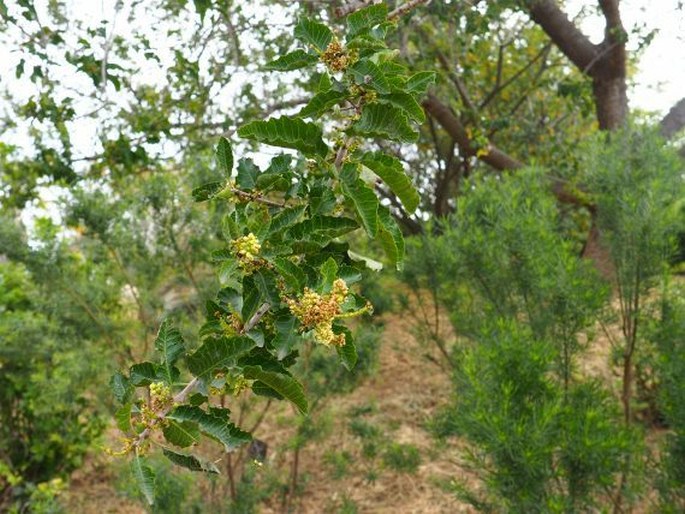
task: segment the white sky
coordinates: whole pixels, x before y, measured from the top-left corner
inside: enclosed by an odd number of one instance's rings
[[[632,108],[655,112],[659,117],[664,115],[671,106],[685,96],[685,8],[678,10],[679,0],[621,0],[621,10],[625,27],[630,32],[634,27],[644,26],[645,32],[654,29],[659,30],[651,44],[641,55],[629,94]],[[14,70],[22,55],[14,49],[8,48],[0,40],[0,88],[7,88],[14,97],[26,100],[35,92],[27,84],[26,76],[20,81],[15,79]],[[94,28],[103,20],[112,21],[116,0],[66,0],[70,15],[85,21]],[[137,4],[133,23],[127,19],[133,0],[123,0],[124,9],[118,15],[115,26],[116,34],[126,38],[136,29],[150,23],[152,16],[144,13],[145,1]],[[283,8],[273,6],[266,10],[258,1],[236,0],[236,3],[253,12],[255,17],[266,17],[273,28],[274,38],[288,27],[284,27],[285,15]],[[87,142],[80,150],[92,154],[93,145],[97,145],[97,120],[82,118],[70,125],[74,141]],[[231,96],[245,82],[251,80],[260,85],[269,75],[256,77],[253,70],[227,70],[232,82],[217,97],[217,102],[231,102]],[[153,27],[149,36],[152,44],[164,61],[171,62],[174,41],[164,39],[166,30],[161,27]],[[593,15],[586,17],[580,28],[596,43],[603,39],[603,18]],[[583,8],[595,8],[598,0],[566,0],[563,8],[573,17]],[[144,82],[153,83],[164,80],[163,66],[155,70],[149,63],[145,63],[146,68],[140,77]],[[76,89],[92,87],[83,73],[64,77],[64,83]],[[3,141],[17,144],[28,143],[22,129],[1,136]],[[44,13],[48,0],[35,0],[37,11]],[[628,48],[633,51],[637,46],[637,38],[631,37]],[[244,50],[249,55],[251,42],[243,39]],[[117,95],[111,90],[108,96],[110,100],[117,101]],[[5,0],[11,10],[14,0]],[[107,23],[108,34],[112,26]],[[95,46],[103,43],[96,41]]]

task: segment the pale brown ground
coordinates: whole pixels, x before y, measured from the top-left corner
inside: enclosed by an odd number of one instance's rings
[[[325,403],[333,418],[332,432],[323,440],[309,443],[300,454],[300,476],[307,476],[304,492],[292,500],[291,512],[307,514],[337,512],[345,497],[355,501],[359,513],[444,514],[470,513],[475,511],[457,501],[452,493],[446,491],[439,484],[455,478],[465,479],[465,472],[457,465],[454,445],[437,449],[434,440],[424,426],[439,407],[449,402],[450,377],[436,365],[425,358],[426,353],[439,358],[437,351],[429,346],[419,344],[412,334],[412,321],[402,314],[389,314],[384,317],[385,323],[377,372],[349,394],[333,397]],[[130,514],[146,512],[141,505],[117,493],[111,459],[100,453],[90,458],[85,468],[74,473],[69,490],[62,497],[68,512],[87,514],[119,513]],[[364,416],[365,420],[381,428],[391,441],[414,445],[420,449],[422,462],[415,474],[400,473],[380,467],[377,479],[370,483],[364,478],[370,463],[361,456],[361,443],[347,428],[348,414],[353,408],[373,405],[373,413]],[[264,466],[277,466],[287,473],[293,452],[280,451],[294,433],[290,409],[283,401],[271,408],[254,436],[269,443],[269,455]],[[344,478],[335,479],[324,459],[326,452],[347,450],[354,458]],[[283,512],[281,498],[273,498],[262,506],[261,512],[266,514]],[[443,318],[443,325],[448,326],[447,320]]]
[[[474,509],[462,503],[441,485],[454,479],[467,482],[470,488],[477,488],[480,482],[459,463],[464,454],[462,441],[453,441],[439,448],[426,428],[426,423],[440,407],[449,403],[452,387],[448,375],[433,361],[440,361],[440,354],[435,346],[415,337],[414,322],[406,313],[385,315],[378,371],[349,394],[333,397],[322,407],[332,414],[333,424],[330,434],[322,440],[309,443],[301,452],[299,472],[306,480],[302,493],[291,500],[290,512],[306,514],[333,513],[338,512],[344,498],[353,500],[359,513],[434,514],[475,513]],[[117,494],[114,484],[115,477],[108,458],[100,454],[90,459],[85,469],[74,473],[70,489],[63,498],[69,512],[88,514],[121,513],[125,514],[144,513],[142,506]],[[370,464],[361,454],[361,443],[347,428],[350,412],[356,408],[373,406],[372,412],[363,416],[365,420],[381,428],[390,440],[416,446],[420,449],[422,461],[416,474],[399,473],[386,468],[380,469],[376,480],[368,482],[365,476]],[[280,470],[282,476],[288,473],[293,453],[284,449],[294,434],[292,410],[285,402],[276,402],[254,435],[270,445],[266,466]],[[619,395],[618,373],[609,366],[611,345],[607,336],[598,325],[595,337],[579,366],[580,374],[598,378]],[[332,451],[346,451],[354,457],[343,478],[333,479],[330,465],[325,462],[324,455]],[[438,318],[442,338],[449,340],[454,337],[445,313],[438,313],[437,318],[427,298],[426,314],[432,321]],[[261,506],[260,512],[267,514],[280,514],[284,512],[282,498],[275,495]],[[621,338],[616,326],[607,328],[610,337]],[[649,508],[645,505],[632,510],[634,514],[648,512]],[[208,486],[199,482],[198,487],[204,490]]]

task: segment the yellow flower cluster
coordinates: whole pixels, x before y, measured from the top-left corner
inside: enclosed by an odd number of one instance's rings
[[[344,334],[335,334],[332,329],[332,322],[342,313],[341,306],[349,292],[347,285],[341,278],[334,281],[331,293],[326,295],[321,295],[306,287],[303,294],[298,300],[287,298],[286,302],[290,310],[300,321],[305,328],[314,330],[314,337],[318,342],[327,346],[343,346],[345,342]]]
[[[332,72],[336,72],[345,71],[356,59],[356,57],[347,51],[338,40],[334,39],[328,46],[325,51],[321,54],[320,59]]]
[[[259,261],[258,255],[261,249],[261,245],[257,237],[252,232],[246,236],[241,237],[236,239],[231,242],[231,246],[237,257],[241,268],[247,272],[250,272],[257,268],[257,265]]]
[[[154,412],[168,407],[173,403],[173,399],[170,387],[162,382],[155,382],[150,384],[149,388],[150,392],[150,398],[151,408]]]

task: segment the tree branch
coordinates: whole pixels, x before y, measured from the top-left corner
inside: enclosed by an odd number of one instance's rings
[[[199,378],[196,377],[191,380],[181,391],[174,396],[170,406],[157,412],[155,418],[148,427],[138,434],[130,447],[132,449],[138,449],[141,445],[151,434],[154,427],[160,423],[171,410],[178,404],[183,403],[199,383]],[[271,306],[269,303],[263,303],[255,313],[239,332],[241,335],[246,333],[253,329],[265,314],[270,310]]]
[[[672,107],[666,115],[660,122],[660,131],[663,137],[670,139],[685,126],[685,98],[683,98]]]
[[[433,95],[429,94],[423,105],[426,110],[443,128],[455,141],[464,154],[477,157],[499,171],[522,169],[524,164],[493,145],[488,143],[488,154],[478,154],[471,141],[465,128],[449,107],[444,104]],[[555,177],[551,177],[551,190],[560,202],[588,207],[591,211],[595,208],[583,197],[571,189],[566,181]]]
[[[429,94],[423,105],[426,110],[446,131],[455,141],[463,154],[473,156],[477,154],[478,148],[474,147],[468,134],[461,121],[454,114],[449,107],[444,104],[433,95]],[[492,144],[488,144],[488,150],[486,154],[482,154],[477,157],[498,170],[517,169],[525,165],[499,149]]]
[[[392,21],[403,16],[412,10],[420,5],[425,4],[432,0],[409,0],[389,13],[388,16],[388,20]]]
[[[354,12],[370,5],[377,2],[379,0],[352,0],[347,3],[335,9],[335,13],[336,17],[343,17]]]
[[[598,46],[593,44],[575,25],[558,6],[555,0],[531,0],[528,9],[533,21],[541,27],[560,50],[581,70],[585,71],[592,76],[594,67],[590,65],[598,52]]]

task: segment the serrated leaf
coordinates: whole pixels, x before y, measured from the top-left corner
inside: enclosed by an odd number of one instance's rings
[[[324,113],[348,97],[347,92],[341,92],[333,90],[328,90],[328,91],[317,93],[298,114],[299,117],[308,117],[314,119],[319,117]]]
[[[353,219],[344,217],[326,216],[314,216],[295,225],[287,231],[288,236],[297,239],[304,239],[309,236],[320,234],[332,238],[338,237],[358,228],[359,224]]]
[[[229,142],[226,138],[222,137],[219,141],[216,151],[216,160],[221,170],[226,176],[230,178],[232,174],[234,162],[232,148]]]
[[[296,291],[301,291],[304,286],[306,278],[303,271],[295,264],[286,258],[278,258],[274,260],[275,268],[290,288]]]
[[[352,75],[356,84],[369,86],[380,94],[390,94],[390,86],[383,72],[372,62],[368,59],[360,59],[351,66],[349,67],[349,71]]]
[[[366,152],[361,159],[361,163],[375,173],[391,190],[400,200],[409,214],[413,213],[419,205],[420,197],[413,185],[410,178],[406,174],[400,161],[393,157],[381,152]]]
[[[300,338],[296,328],[298,323],[296,318],[293,316],[282,316],[274,320],[274,327],[276,331],[276,335],[272,341],[272,344],[276,350],[278,359],[281,360],[291,353],[293,347]]]
[[[333,35],[330,29],[321,23],[315,22],[303,16],[299,21],[294,30],[294,37],[304,43],[312,46],[321,53],[328,47],[333,38]]]
[[[327,91],[332,88],[332,83],[331,78],[328,73],[324,72],[325,73],[322,73],[318,83],[317,92],[322,92]]]
[[[362,274],[360,270],[354,267],[347,265],[342,265],[337,275],[341,278],[349,285],[356,283],[362,280]]]
[[[402,109],[407,115],[411,119],[419,123],[424,123],[426,118],[424,111],[413,96],[407,93],[398,91],[385,95],[383,95],[377,99],[382,103],[389,103]]]
[[[336,346],[336,350],[343,366],[349,371],[353,370],[358,360],[358,354],[353,339],[352,333],[346,327],[340,326],[334,326],[333,328],[335,333],[341,333],[345,335],[345,344],[342,346]]]
[[[165,424],[163,426],[163,435],[168,442],[182,448],[188,447],[194,444],[199,444],[200,440],[200,431],[198,426],[194,423],[186,421],[179,422],[174,420],[167,419]]]
[[[355,164],[348,163],[343,166],[340,175],[344,195],[352,201],[366,231],[370,237],[375,237],[378,231],[378,211],[379,203],[378,198],[373,190],[367,186],[365,182],[358,177],[358,173]]]
[[[280,71],[290,71],[300,69],[314,64],[318,62],[318,56],[309,53],[301,49],[297,49],[270,62],[265,65],[265,70]]]
[[[236,359],[254,347],[254,343],[250,338],[242,336],[235,337],[226,337],[218,339],[211,339],[207,341],[191,355],[187,359],[188,369],[197,377],[205,379],[215,370],[235,363]]]
[[[371,28],[383,22],[387,19],[388,11],[386,4],[382,2],[381,3],[370,5],[351,14],[347,17],[348,36],[351,38],[363,31]]]
[[[214,474],[219,474],[218,468],[211,462],[203,461],[192,455],[186,455],[177,453],[165,448],[164,447],[163,453],[172,463],[193,471],[199,471]]]
[[[307,414],[308,410],[308,405],[304,394],[304,390],[301,384],[291,376],[276,372],[266,371],[260,366],[246,366],[244,369],[244,377],[258,380],[266,385],[288,400],[296,406],[302,414]]]
[[[241,312],[241,316],[243,323],[247,323],[257,310],[262,303],[262,297],[261,292],[256,285],[252,276],[245,278],[243,286],[244,293],[243,298],[243,303]]]
[[[154,472],[144,459],[136,455],[131,462],[131,468],[133,476],[142,494],[149,505],[153,505],[155,498],[155,476]]]
[[[173,384],[175,373],[172,368],[178,359],[183,353],[185,349],[183,338],[179,330],[174,327],[169,319],[165,319],[162,323],[158,332],[155,342],[155,347],[162,357],[162,369],[168,384]]]
[[[158,366],[150,362],[143,362],[131,366],[129,372],[130,380],[133,385],[137,387],[140,386],[147,386],[154,382],[160,381],[160,375]]]
[[[241,289],[241,284],[238,279],[239,275],[238,268],[238,263],[236,259],[229,259],[224,261],[223,261],[219,267],[218,274],[219,281],[222,287],[229,287],[235,289]]]
[[[115,418],[117,426],[121,431],[125,433],[131,430],[131,411],[132,407],[131,403],[127,403],[120,408],[115,412]]]
[[[323,141],[321,128],[315,124],[306,122],[298,118],[284,116],[263,121],[254,121],[242,126],[238,130],[238,135],[243,138],[250,139],[270,145],[298,150],[306,156],[311,157],[317,156],[325,158],[329,150],[327,145]]]
[[[401,270],[403,266],[405,247],[404,239],[397,223],[390,212],[386,207],[382,206],[379,209],[379,227],[378,238],[390,262],[395,266],[397,270]]]
[[[264,397],[271,398],[283,401],[284,397],[262,382],[258,381],[255,381],[252,386],[252,392],[256,395]]]
[[[166,417],[169,419],[182,422],[191,422],[197,424],[201,432],[223,444],[228,452],[251,440],[251,436],[228,421],[228,416],[219,416],[216,412],[208,413],[196,406],[180,405],[172,410]]]
[[[335,195],[331,188],[320,184],[316,184],[310,189],[309,200],[309,204],[311,215],[323,215],[328,214],[333,210],[337,203],[336,200]]]
[[[305,205],[287,208],[282,210],[272,218],[269,228],[269,235],[279,233],[297,222],[305,212],[306,207]]]
[[[390,139],[401,142],[415,142],[418,138],[418,133],[413,129],[404,113],[400,108],[390,105],[384,105],[377,103],[373,103],[364,107],[360,118],[352,126],[350,130],[352,134]]]
[[[381,50],[387,48],[386,42],[374,36],[366,34],[360,34],[347,42],[345,47],[349,50],[364,50],[368,51]]]
[[[195,188],[192,191],[192,196],[195,202],[201,202],[209,200],[213,198],[217,194],[222,191],[225,185],[224,182],[214,181]]]
[[[423,71],[415,74],[408,78],[406,84],[406,90],[417,95],[424,95],[429,86],[435,84],[437,73],[433,71]]]
[[[241,189],[248,191],[254,189],[258,175],[260,170],[250,158],[240,159],[237,170],[236,182]]]
[[[331,256],[320,266],[320,274],[322,278],[322,287],[324,292],[329,292],[331,289],[333,283],[337,277],[339,268],[335,260]]]
[[[119,371],[116,371],[112,376],[110,380],[110,388],[115,398],[118,402],[123,404],[129,401],[134,391],[130,380]]]

